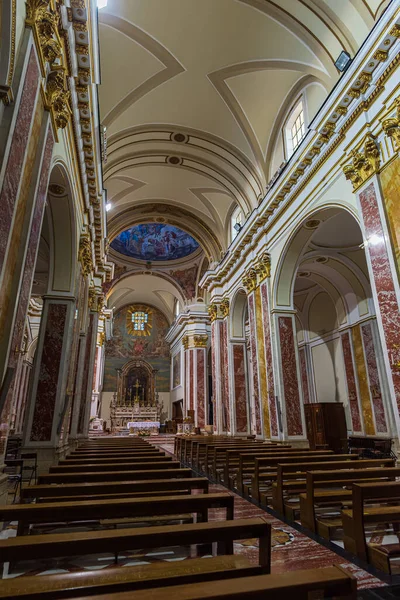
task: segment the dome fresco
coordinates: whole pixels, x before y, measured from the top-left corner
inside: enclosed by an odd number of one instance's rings
[[[189,255],[199,248],[199,245],[195,239],[182,230],[174,226],[166,224],[149,223],[134,226],[120,233],[111,243],[111,248],[120,253],[131,258],[149,261],[161,261],[174,260],[185,257]]]

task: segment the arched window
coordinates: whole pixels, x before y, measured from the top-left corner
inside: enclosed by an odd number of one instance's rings
[[[287,160],[292,155],[299,145],[304,137],[306,132],[305,112],[303,98],[301,98],[297,103],[286,121],[284,129],[284,134],[286,150],[286,154]]]
[[[132,319],[133,327],[134,331],[144,331],[146,323],[148,322],[148,313],[140,311],[137,311],[132,313]]]
[[[231,231],[230,233],[231,237],[231,241],[233,241],[240,231],[243,225],[244,221],[244,214],[241,208],[238,206],[233,212],[231,218]]]

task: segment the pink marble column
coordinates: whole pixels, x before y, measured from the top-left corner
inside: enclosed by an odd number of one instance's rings
[[[233,353],[234,383],[235,410],[236,428],[236,433],[248,433],[247,400],[246,369],[246,353],[245,343],[237,343],[232,345]]]
[[[206,379],[206,356],[207,348],[196,348],[195,351],[196,357],[196,384],[197,389],[195,398],[196,398],[196,420],[197,427],[203,428],[206,424],[207,392]]]
[[[31,48],[20,101],[14,127],[10,132],[12,138],[7,161],[3,183],[0,194],[0,273],[2,269],[9,237],[12,230],[12,221],[25,159],[37,95],[39,84],[39,68],[33,46]]]
[[[303,399],[305,404],[310,403],[309,382],[307,364],[306,349],[303,347],[299,349],[299,356],[301,376],[301,380],[303,395]]]
[[[217,346],[217,340],[219,343],[219,332],[218,321],[216,320],[211,323],[211,343],[212,375],[212,385],[213,407],[213,424],[214,432],[218,432],[220,429],[219,425],[220,415],[220,411],[219,411],[221,399],[220,390],[220,380],[217,369],[217,361],[219,363],[219,349]]]
[[[280,349],[281,373],[283,388],[283,395],[285,404],[286,420],[288,436],[303,436],[302,412],[299,385],[299,381],[297,371],[297,361],[295,343],[295,327],[293,314],[289,316],[278,316],[278,326]]]
[[[350,332],[344,332],[341,336],[343,354],[346,378],[347,391],[352,423],[352,429],[354,433],[362,433],[362,428],[358,393],[356,381],[352,343]]]
[[[377,433],[388,433],[388,429],[383,400],[382,389],[376,356],[375,345],[372,328],[372,324],[369,322],[361,325],[361,329],[364,351],[365,360],[369,384],[370,392],[374,414],[376,429]]]
[[[219,321],[220,341],[220,370],[221,392],[223,412],[222,417],[222,425],[223,431],[230,432],[231,428],[230,415],[230,399],[229,376],[228,349],[227,326],[227,318]]]
[[[194,349],[188,350],[189,368],[189,409],[193,411],[195,402],[194,395],[195,397],[195,384],[194,367],[195,363],[194,358]]]
[[[389,255],[390,250],[387,245],[388,236],[386,224],[382,223],[380,209],[383,204],[375,177],[357,196],[363,218],[364,234],[367,241],[367,250],[371,275],[371,283],[375,293],[377,316],[381,326],[382,346],[386,355],[385,360],[389,386],[392,391],[397,411],[396,419],[399,424],[400,400],[400,344],[400,318],[399,305],[396,290],[399,282],[394,283],[394,269],[391,265]]]
[[[261,408],[259,390],[259,377],[258,364],[257,341],[256,321],[255,312],[255,304],[254,293],[251,293],[248,298],[249,323],[250,329],[250,348],[252,365],[253,377],[254,410],[255,411],[256,435],[262,435],[261,422]]]
[[[23,346],[24,326],[28,309],[34,273],[46,198],[50,171],[51,160],[54,144],[53,134],[49,128],[42,155],[42,162],[38,180],[37,192],[33,212],[29,237],[23,270],[21,274],[21,285],[17,299],[17,310],[14,328],[12,333],[11,348],[8,361],[8,368],[16,368],[18,357],[17,350]],[[8,433],[8,427],[12,398],[15,382],[15,377],[11,383],[0,419],[0,457],[4,454]]]
[[[38,345],[35,360],[33,384],[30,395],[31,399],[27,427],[24,433],[25,441],[25,446],[40,444],[56,446],[57,431],[60,426],[60,414],[62,417],[65,404],[65,399],[71,340],[75,303],[73,299],[58,299],[47,296],[44,300]]]
[[[264,339],[265,355],[268,395],[269,411],[271,432],[271,436],[274,437],[278,436],[278,425],[276,405],[273,366],[272,346],[271,337],[270,309],[268,281],[264,281],[260,286],[261,292],[262,311],[264,334]]]

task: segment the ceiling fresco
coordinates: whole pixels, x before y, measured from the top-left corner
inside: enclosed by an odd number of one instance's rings
[[[199,248],[199,245],[195,239],[182,230],[174,226],[170,225],[154,223],[148,223],[134,226],[120,233],[111,243],[111,247],[116,251],[131,258],[149,261],[164,261],[180,259],[191,254]]]

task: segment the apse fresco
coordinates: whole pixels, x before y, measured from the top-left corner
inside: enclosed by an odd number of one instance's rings
[[[189,255],[196,250],[199,246],[195,239],[185,232],[178,228],[167,224],[150,223],[146,224],[137,225],[120,233],[111,243],[111,247],[116,251],[128,257],[149,261],[162,261],[178,259]]]

